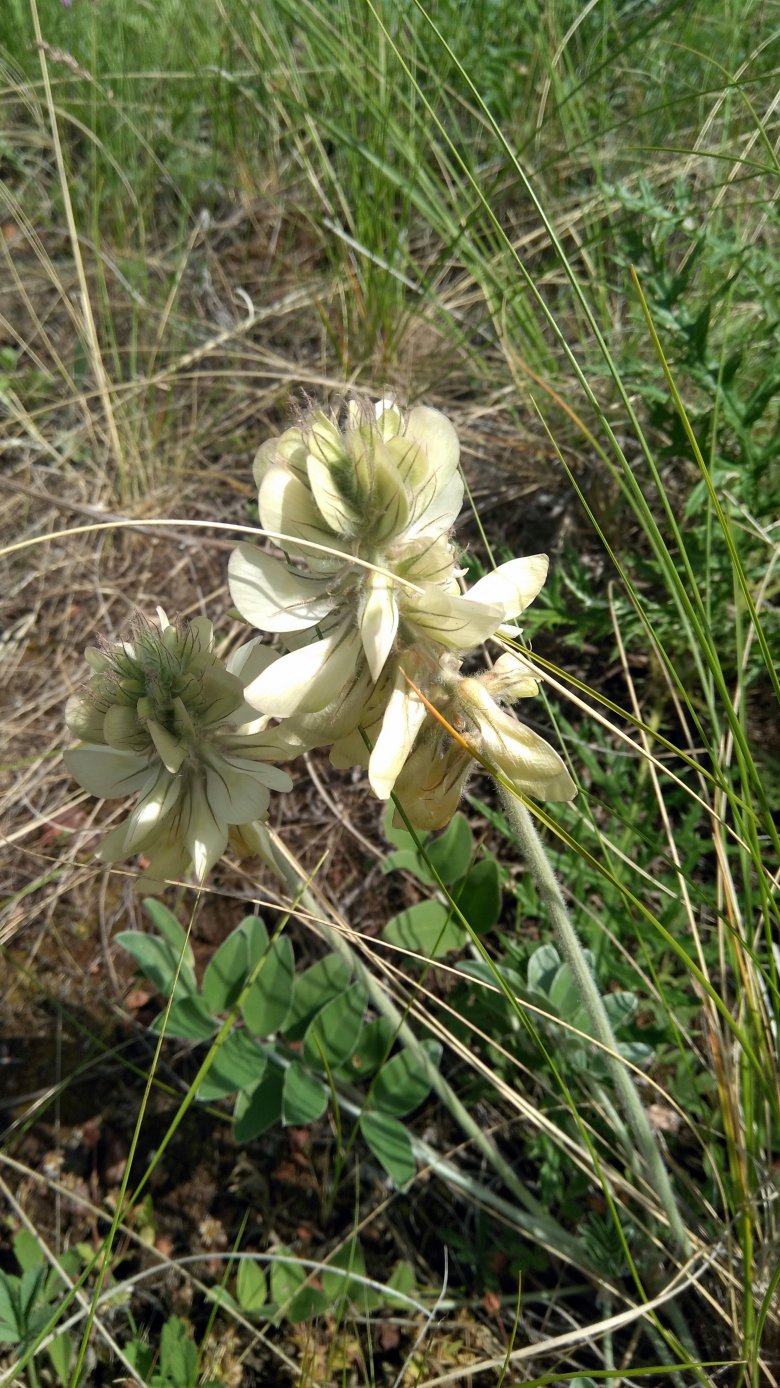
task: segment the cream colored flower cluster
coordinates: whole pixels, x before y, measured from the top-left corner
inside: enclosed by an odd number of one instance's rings
[[[350,402],[343,427],[321,411],[261,446],[254,464],[261,527],[282,552],[279,558],[254,545],[240,544],[229,560],[229,585],[234,604],[251,627],[280,638],[283,654],[254,639],[223,663],[216,657],[211,626],[204,618],[178,626],[159,613],[160,628],[140,623],[129,641],[86,653],[93,673],[87,688],[68,703],[67,724],[83,742],[65,756],[72,774],[92,793],[106,797],[141,793],[135,809],[104,841],[99,856],[108,861],[142,853],[154,877],[205,876],[230,839],[239,850],[256,849],[271,790],[290,789],[290,778],[273,764],[326,745],[335,766],[365,765],[373,792],[383,801],[395,793],[414,826],[434,830],[449,822],[475,759],[494,769],[521,793],[540,799],[570,799],[576,789],[560,757],[546,742],[507,712],[505,705],[537,693],[537,680],[523,659],[504,651],[488,673],[463,676],[463,658],[489,638],[518,637],[514,623],[538,593],[547,575],[547,556],[511,560],[464,592],[451,532],[464,500],[457,433],[444,414],[423,405],[404,413],[390,397],[372,407]]]
[[[576,789],[560,757],[546,742],[507,713],[501,705],[537,693],[538,683],[520,658],[505,652],[489,673],[465,679],[460,672],[464,656],[489,638],[519,635],[512,623],[531,603],[546,579],[548,561],[544,555],[509,561],[463,593],[451,533],[464,499],[457,434],[447,417],[434,409],[419,405],[405,414],[387,397],[370,410],[351,404],[344,429],[322,414],[262,445],[255,463],[261,525],[285,551],[284,560],[245,544],[231,556],[228,582],[239,613],[258,630],[279,633],[288,650],[245,689],[245,699],[261,713],[278,717],[286,748],[297,739],[300,750],[329,744],[335,766],[367,765],[371,788],[381,800],[397,794],[411,822],[420,829],[441,828],[452,816],[475,757],[493,766],[522,793],[542,799],[570,799]]]
[[[192,871],[200,882],[223,853],[230,837],[238,849],[256,847],[255,823],[266,814],[272,791],[290,790],[292,779],[274,763],[280,759],[279,733],[264,735],[268,722],[244,701],[244,683],[253,680],[274,656],[256,640],[237,650],[225,665],[215,654],[211,623],[201,617],[185,625],[171,624],[162,609],[158,609],[159,626],[137,621],[131,639],[85,652],[92,674],[86,688],[67,702],[66,723],[80,743],[64,755],[71,774],[92,794],[109,799],[140,793],[135,809],[104,838],[97,856],[106,863],[141,854],[147,861],[145,885],[182,877]]]

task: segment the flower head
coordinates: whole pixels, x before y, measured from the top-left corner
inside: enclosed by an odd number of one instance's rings
[[[322,413],[262,445],[255,462],[260,522],[272,534],[283,535],[286,563],[249,544],[242,545],[232,554],[229,569],[230,592],[240,613],[259,630],[282,633],[293,649],[274,672],[248,689],[247,697],[259,710],[282,717],[321,711],[338,695],[350,675],[366,668],[371,679],[378,680],[404,621],[413,620],[413,603],[430,589],[457,594],[457,572],[449,533],[463,501],[463,483],[458,469],[459,445],[453,425],[438,411],[419,405],[405,416],[390,399],[382,399],[370,413],[353,401],[344,430]]]
[[[214,653],[212,625],[202,617],[186,624],[172,624],[159,608],[160,627],[139,620],[128,640],[85,652],[92,673],[85,690],[69,699],[65,718],[72,733],[83,740],[64,756],[71,773],[89,792],[107,799],[139,792],[139,800],[128,818],[108,834],[97,855],[107,862],[142,853],[150,860],[149,873],[158,878],[181,875],[192,868],[199,882],[223,853],[232,826],[245,826],[265,815],[272,790],[290,790],[290,777],[270,762],[284,758],[283,741],[265,736],[265,722],[244,701],[244,685],[276,658],[256,641],[242,648],[224,664]]]
[[[409,800],[421,827],[438,827],[450,818],[474,761],[486,761],[524,793],[551,799],[573,796],[575,787],[558,755],[543,740],[504,711],[500,703],[537,693],[538,683],[527,667],[508,654],[486,675],[465,679],[460,671],[466,654],[489,639],[518,634],[513,623],[536,597],[547,576],[546,555],[510,560],[463,593],[451,533],[463,496],[457,437],[451,423],[436,411],[420,406],[404,416],[393,401],[382,399],[370,414],[351,404],[344,430],[322,413],[261,447],[255,464],[261,522],[286,548],[285,562],[249,545],[242,545],[230,558],[230,591],[241,614],[259,629],[280,634],[288,652],[245,687],[248,704],[284,722],[267,734],[301,750],[330,743],[335,765],[367,764],[372,791],[383,800],[395,791]]]

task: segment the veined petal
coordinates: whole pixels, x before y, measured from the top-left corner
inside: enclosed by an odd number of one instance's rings
[[[340,769],[358,765],[368,767],[369,750],[377,740],[394,682],[387,671],[380,681],[367,689],[361,706],[356,712],[351,728],[334,737],[330,755],[331,764]]]
[[[368,578],[367,594],[360,620],[360,635],[373,681],[378,680],[394,642],[399,622],[398,602],[394,584],[386,575],[371,571]]]
[[[235,676],[220,666],[212,666],[204,671],[200,678],[200,701],[199,720],[202,727],[211,726],[232,717],[241,706],[243,699],[243,683]]]
[[[359,633],[342,626],[329,636],[283,656],[245,688],[245,699],[260,711],[279,717],[289,717],[296,714],[317,712],[334,700],[354,675],[361,648]]]
[[[484,604],[427,586],[422,595],[403,595],[402,619],[407,624],[412,625],[440,644],[454,650],[463,651],[481,643],[493,634],[503,618],[501,607]]]
[[[496,707],[479,724],[479,739],[480,750],[487,760],[494,764],[519,791],[536,799],[564,801],[572,799],[576,794],[576,786],[558,753],[539,735]]]
[[[502,607],[502,621],[519,616],[530,604],[538,594],[546,580],[549,564],[548,555],[539,554],[532,556],[508,561],[478,581],[467,593],[469,600]]]
[[[344,442],[338,425],[321,410],[315,413],[311,419],[306,435],[309,456],[313,456],[327,464],[343,462],[344,458]]]
[[[261,856],[267,864],[276,866],[273,862],[270,838],[266,826],[259,822],[256,821],[239,825],[230,826],[228,836],[230,848],[238,858],[254,857]]]
[[[386,395],[374,405],[375,415],[381,436],[386,441],[398,435],[401,430],[403,421],[401,412],[392,395]]]
[[[293,783],[288,773],[269,761],[242,755],[240,751],[221,754],[214,759],[210,767],[229,781],[232,772],[249,775],[270,789],[279,792],[286,792],[292,789]]]
[[[253,464],[253,474],[258,490],[269,470],[274,465],[289,467],[302,481],[306,479],[306,457],[308,452],[302,431],[296,427],[292,427],[279,436],[268,439],[258,448]]]
[[[334,742],[330,750],[329,757],[332,766],[337,769],[345,770],[355,766],[367,767],[369,763],[370,753],[363,739],[360,729],[355,729]]]
[[[307,471],[313,497],[327,527],[335,536],[353,536],[359,525],[359,516],[354,508],[343,495],[336,481],[336,469],[320,458],[310,454],[307,460]]]
[[[215,820],[226,825],[248,821],[261,817],[266,813],[270,800],[270,787],[258,777],[232,766],[222,757],[206,770],[206,796]]]
[[[369,669],[361,662],[360,668],[347,686],[340,690],[337,698],[319,712],[288,719],[274,731],[277,735],[281,730],[287,737],[298,737],[305,748],[324,746],[343,738],[354,729],[362,720],[373,682]]]
[[[84,652],[84,656],[86,661],[93,673],[101,674],[112,669],[112,662],[110,657],[103,651],[96,647],[87,647]]]
[[[172,776],[162,768],[153,786],[139,801],[126,821],[126,830],[123,856],[129,856],[150,838],[160,826],[178,801],[182,787],[181,778]]]
[[[427,710],[422,702],[407,685],[399,671],[398,680],[388,702],[379,735],[375,743],[369,759],[369,781],[374,794],[381,800],[387,800],[403,767],[412,750],[417,734],[425,719]]]
[[[333,545],[335,537],[325,524],[308,487],[284,467],[272,466],[265,475],[260,488],[258,502],[261,525],[267,530],[310,541],[322,545]],[[287,551],[320,557],[317,552],[291,543],[287,540],[279,542]]]
[[[257,676],[278,658],[278,653],[262,641],[262,637],[255,637],[235,649],[228,657],[225,663],[227,671],[239,678],[243,687]]]
[[[204,881],[209,871],[220,858],[227,844],[227,823],[217,820],[207,798],[205,787],[196,784],[191,788],[187,817],[182,819],[181,838],[191,858],[196,878],[200,882]]]
[[[332,604],[327,595],[327,583],[295,572],[278,560],[249,544],[240,544],[231,554],[228,567],[229,587],[232,599],[242,616],[255,627],[267,632],[287,632],[305,630],[316,624],[329,611]]]
[[[512,699],[531,697],[538,693],[539,681],[526,660],[513,652],[505,652],[496,661],[492,670],[486,678],[492,691]]]
[[[406,536],[410,511],[407,490],[387,448],[380,440],[375,440],[372,455],[373,481],[369,503],[372,509],[371,522],[371,532],[376,542],[387,542],[394,536]]]
[[[160,758],[167,771],[172,774],[178,772],[186,758],[186,747],[172,734],[165,729],[155,719],[148,719],[146,727]]]
[[[65,711],[65,720],[70,733],[81,740],[99,745],[105,742],[103,727],[106,710],[96,707],[94,700],[84,694],[73,694],[67,701]]]
[[[126,818],[113,828],[101,841],[95,853],[96,860],[107,863],[123,860],[126,856],[125,844],[127,833],[128,820]]]
[[[118,750],[130,751],[143,756],[144,749],[148,747],[148,739],[139,721],[136,709],[133,705],[113,703],[103,717],[103,733],[101,741]]]
[[[446,483],[458,467],[460,450],[457,432],[449,419],[439,411],[431,407],[418,405],[407,414],[404,435],[419,445],[424,451],[427,459],[428,471],[435,475],[440,486]]]
[[[465,781],[475,764],[459,745],[453,743],[443,751],[442,738],[437,736],[419,743],[405,764],[394,787],[396,797],[413,827],[423,831],[432,832],[444,828],[449,822],[456,810],[461,797]]]
[[[118,750],[105,746],[88,744],[71,749],[64,754],[64,760],[71,774],[90,794],[109,799],[128,795],[142,787],[150,777],[150,758],[127,751]]]
[[[437,477],[429,478],[416,492],[412,505],[410,522],[406,533],[411,537],[426,534],[436,536],[447,532],[452,529],[462,508],[464,493],[464,483],[460,472],[456,471],[448,480],[443,481]]]

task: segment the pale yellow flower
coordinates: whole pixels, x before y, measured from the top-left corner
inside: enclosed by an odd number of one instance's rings
[[[393,402],[384,398],[369,412],[352,403],[344,430],[322,413],[263,445],[256,461],[260,521],[265,529],[291,537],[281,542],[289,558],[282,562],[254,546],[241,544],[230,558],[229,575],[231,595],[240,613],[258,630],[283,634],[293,650],[247,690],[247,697],[260,711],[282,717],[319,712],[337,698],[351,677],[365,665],[372,680],[378,680],[394,646],[415,618],[414,598],[424,613],[428,591],[457,595],[457,572],[449,532],[462,505],[463,483],[458,469],[459,445],[453,425],[438,411],[419,405],[404,416]],[[313,550],[295,540],[308,540],[331,551]]]
[[[223,853],[231,826],[251,824],[266,814],[271,792],[291,789],[291,778],[271,762],[284,758],[284,746],[277,732],[270,739],[265,732],[267,722],[245,703],[243,686],[276,658],[272,652],[255,641],[237,651],[224,665],[214,653],[211,623],[199,618],[185,625],[171,624],[159,608],[160,626],[138,622],[130,640],[86,652],[93,674],[85,690],[70,700],[65,714],[69,729],[84,740],[64,755],[69,770],[89,793],[108,799],[139,793],[139,800],[127,819],[109,833],[97,853],[102,861],[114,861],[140,854],[150,861],[149,873],[156,878],[180,877],[192,870],[200,882]]]

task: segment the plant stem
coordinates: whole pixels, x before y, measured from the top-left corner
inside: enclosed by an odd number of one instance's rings
[[[561,952],[571,970],[596,1038],[604,1048],[603,1054],[629,1127],[645,1165],[646,1175],[667,1218],[671,1234],[680,1253],[685,1257],[689,1256],[691,1247],[677,1204],[668,1174],[633,1079],[618,1054],[616,1039],[606,1010],[577,933],[571,921],[565,901],[553,869],[529,811],[521,801],[501,788],[502,800],[542,900],[550,916]]]
[[[432,1060],[399,1009],[341,932],[324,918],[328,907],[304,884],[305,879],[277,837],[269,834],[273,864],[297,902],[312,913],[322,934],[332,949],[342,957],[366,989],[372,1006],[389,1021],[398,1040],[411,1054],[433,1090],[465,1134],[501,1178],[508,1189],[530,1214],[529,1229],[544,1245],[558,1248],[578,1266],[583,1267],[583,1251],[579,1243],[548,1213],[543,1204],[534,1197],[492,1140],[464,1105]]]

